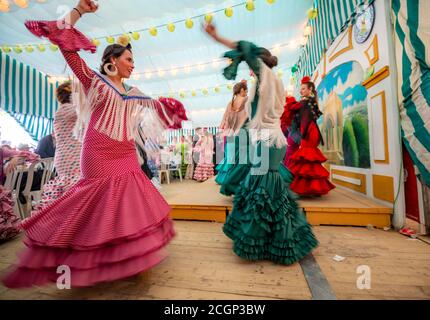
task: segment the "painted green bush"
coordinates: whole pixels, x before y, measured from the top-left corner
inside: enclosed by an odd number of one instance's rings
[[[343,148],[344,164],[346,166],[355,167],[359,167],[359,154],[358,150],[357,143],[351,119],[347,118],[344,123],[343,135],[342,148]]]
[[[353,116],[351,121],[355,137],[357,144],[359,159],[359,167],[364,168],[369,168],[370,166],[369,138],[369,134],[368,121],[367,117],[359,113],[353,114]]]

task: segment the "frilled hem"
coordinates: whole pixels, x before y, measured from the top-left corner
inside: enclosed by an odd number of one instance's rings
[[[29,31],[38,37],[45,37],[49,39],[53,44],[58,45],[61,49],[66,51],[75,52],[81,50],[85,50],[90,51],[95,54],[96,50],[96,46],[78,30],[72,26],[64,25],[62,21],[34,21],[30,20],[25,22],[25,25]]]
[[[236,195],[234,201],[234,209],[228,217],[223,229],[224,233],[234,241],[233,250],[240,257],[250,260],[268,260],[287,265],[295,263],[310,253],[318,244],[310,226],[307,222],[305,217],[297,205],[285,182],[278,172],[274,171],[264,176],[248,176],[241,186],[240,190]]]

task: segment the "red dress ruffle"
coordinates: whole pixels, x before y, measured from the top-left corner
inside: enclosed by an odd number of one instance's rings
[[[62,50],[67,51],[75,52],[82,50],[90,51],[95,54],[96,50],[96,46],[83,34],[78,30],[71,26],[64,25],[62,19],[57,21],[26,21],[25,25],[29,31],[38,37],[46,37],[54,44],[59,46]]]
[[[292,155],[289,169],[294,175],[294,179],[290,186],[291,189],[296,193],[303,196],[316,196],[326,194],[335,187],[328,179],[329,177],[329,173],[322,165],[327,159],[318,147],[319,141],[319,132],[317,126],[313,121],[309,125],[306,137],[302,137],[300,148]]]

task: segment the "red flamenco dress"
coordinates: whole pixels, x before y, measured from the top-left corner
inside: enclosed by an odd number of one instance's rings
[[[300,147],[292,156],[289,168],[294,175],[294,179],[290,187],[296,194],[303,196],[318,196],[326,194],[335,187],[328,179],[329,173],[322,165],[327,159],[323,154],[318,147],[323,141],[319,128],[316,121],[321,114],[318,108],[317,101],[313,98],[308,98],[301,101],[300,117],[299,118],[300,124],[301,142]]]
[[[288,169],[291,164],[291,158],[294,153],[299,149],[300,145],[301,136],[300,131],[300,124],[299,120],[300,112],[299,112],[302,105],[301,103],[296,101],[295,97],[286,97],[286,102],[284,107],[284,111],[280,119],[281,123],[281,127],[282,131],[287,139],[287,147],[286,152],[283,163]]]
[[[71,287],[90,286],[100,282],[111,281],[135,275],[160,263],[167,256],[164,248],[175,234],[169,214],[171,208],[141,169],[135,147],[141,130],[147,139],[152,132],[159,134],[167,128],[176,128],[186,118],[182,104],[172,99],[153,100],[132,86],[124,95],[118,91],[108,78],[90,69],[77,53],[81,48],[95,53],[95,46],[74,27],[58,29],[56,21],[29,21],[25,25],[34,35],[46,37],[59,47],[65,59],[77,78],[86,98],[79,107],[82,111],[82,117],[84,132],[81,155],[81,179],[59,198],[22,222],[21,226],[26,235],[23,243],[27,246],[19,256],[19,261],[2,281],[6,286],[15,288],[56,282],[58,277],[57,268],[64,265],[71,269]]]

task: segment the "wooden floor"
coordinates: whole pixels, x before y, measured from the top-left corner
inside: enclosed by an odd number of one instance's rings
[[[325,196],[314,198],[301,198],[298,203],[304,210],[308,221],[313,225],[333,225],[356,226],[366,226],[370,224],[375,227],[382,228],[390,225],[390,220],[392,213],[392,208],[361,195],[338,187]],[[213,178],[205,182],[201,183],[190,180],[185,180],[181,183],[176,180],[170,184],[163,184],[161,192],[169,204],[172,208],[172,217],[175,219],[211,221],[224,222],[228,213],[232,208],[232,197],[228,197],[224,196],[219,193],[219,187]]]
[[[178,235],[168,247],[170,255],[165,261],[148,272],[125,280],[102,284],[92,287],[67,290],[59,290],[53,286],[38,288],[16,290],[8,289],[0,285],[0,299],[181,299],[202,299],[206,300],[229,299],[312,299],[312,295],[302,271],[300,264],[285,266],[275,264],[268,261],[258,262],[249,262],[236,257],[231,249],[231,242],[222,232],[222,223],[189,221],[173,221]],[[321,244],[313,253],[324,275],[338,299],[430,299],[430,245],[419,240],[412,240],[393,231],[370,230],[366,228],[350,227],[318,226],[313,229]],[[0,276],[15,260],[16,253],[23,247],[21,237],[0,245]],[[371,290],[358,290],[356,284],[358,276],[356,268],[361,265],[368,265],[371,271]],[[337,262],[332,259],[336,254],[347,258],[341,262]]]

